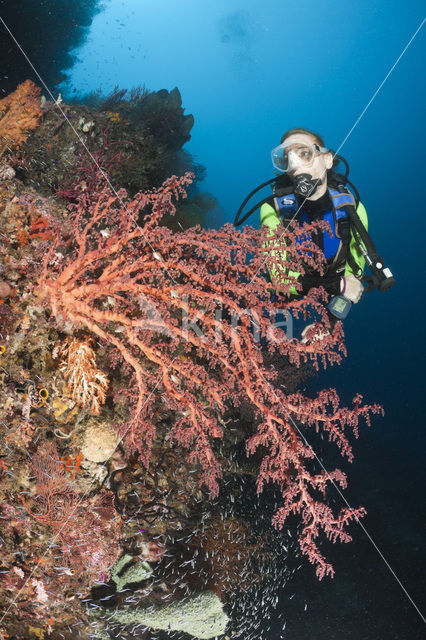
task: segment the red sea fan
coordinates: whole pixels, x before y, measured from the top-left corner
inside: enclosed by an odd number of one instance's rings
[[[53,442],[45,442],[33,456],[32,466],[36,479],[36,494],[28,499],[21,495],[22,502],[29,515],[43,525],[49,526],[62,546],[63,559],[72,572],[80,576],[84,573],[91,580],[98,580],[102,572],[107,580],[110,568],[120,555],[119,535],[119,527],[116,521],[112,492],[104,492],[91,498],[85,496],[81,497],[74,490],[74,486],[67,478],[68,464],[59,458],[56,446]]]
[[[37,483],[37,493],[33,498],[31,507],[27,502],[25,498],[21,496],[22,501],[29,514],[35,519],[43,524],[49,525],[55,530],[60,529],[73,514],[77,506],[77,495],[73,490],[68,482],[63,468],[60,462],[55,443],[47,442],[33,456],[32,464]]]
[[[228,224],[218,230],[206,230],[196,227],[177,234],[159,224],[165,214],[174,212],[173,199],[184,194],[192,176],[168,179],[160,189],[128,199],[124,191],[114,194],[107,188],[83,196],[70,217],[76,246],[59,267],[50,262],[56,246],[46,255],[38,291],[58,320],[70,322],[118,351],[126,367],[133,373],[135,398],[131,419],[121,428],[128,450],[138,450],[147,465],[154,435],[153,400],[160,397],[175,417],[169,436],[190,450],[189,461],[199,462],[203,470],[202,480],[216,496],[221,472],[211,441],[223,437],[221,417],[229,403],[237,404],[245,397],[253,404],[259,431],[248,441],[248,453],[253,453],[262,446],[266,451],[259,473],[258,489],[271,480],[280,487],[285,501],[274,522],[280,527],[290,513],[301,513],[305,535],[300,538],[302,549],[316,565],[319,577],[333,570],[324,561],[313,541],[323,529],[330,538],[345,539],[341,529],[350,517],[360,517],[359,509],[335,516],[317,496],[332,478],[344,484],[344,476],[340,471],[312,476],[306,467],[315,455],[297,426],[325,431],[347,457],[353,455],[344,428],[356,429],[360,415],[366,418],[380,408],[362,406],[358,396],[352,409],[341,408],[335,391],[322,392],[313,400],[299,393],[287,395],[274,385],[275,373],[264,366],[258,337],[267,338],[273,328],[273,313],[281,304],[270,302],[270,284],[265,277],[265,245],[272,242],[273,248],[266,260],[269,268],[284,266],[281,248],[293,271],[304,273],[306,263],[322,269],[321,254],[307,238],[303,247],[295,242],[297,231],[289,228],[283,237],[267,238],[265,233],[247,227],[240,231]],[[339,362],[344,349],[340,324],[323,339],[306,343],[288,339],[281,331],[280,340],[268,340],[267,349],[281,353],[297,366],[303,361]],[[309,306],[317,311],[327,325],[321,291],[312,290],[304,299],[284,302],[287,312],[307,315]],[[298,282],[291,278],[280,288],[284,297]],[[142,227],[136,223],[144,215]]]

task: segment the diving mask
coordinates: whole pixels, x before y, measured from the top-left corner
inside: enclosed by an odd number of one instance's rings
[[[281,173],[289,172],[298,168],[304,168],[309,167],[313,163],[315,156],[319,153],[326,153],[330,150],[316,144],[298,143],[286,141],[272,150],[271,155],[272,163],[275,169]]]

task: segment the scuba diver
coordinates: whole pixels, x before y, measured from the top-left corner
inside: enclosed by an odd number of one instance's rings
[[[294,296],[306,295],[310,288],[322,286],[329,295],[328,313],[332,326],[337,319],[344,319],[353,305],[358,303],[364,291],[363,281],[369,283],[368,291],[376,287],[382,291],[392,287],[395,281],[390,270],[385,267],[368,232],[367,214],[356,189],[348,180],[349,166],[341,156],[337,156],[325,145],[321,136],[305,128],[292,128],[281,137],[281,144],[271,151],[272,164],[279,175],[253,190],[242,204],[235,219],[236,226],[245,221],[260,206],[260,222],[274,232],[281,224],[284,229],[294,220],[300,225],[321,220],[329,223],[332,234],[325,230],[314,235],[313,240],[320,248],[326,260],[326,269],[323,275],[308,268],[303,276],[292,271],[291,275],[302,284],[302,291],[291,291]],[[273,194],[255,205],[241,220],[241,213],[249,199],[260,189],[273,182]],[[335,169],[341,161],[347,166],[345,175],[338,174]],[[372,276],[363,276],[366,262],[371,271]],[[308,325],[301,334],[305,341],[307,330],[314,325]],[[355,197],[346,185],[351,185]]]

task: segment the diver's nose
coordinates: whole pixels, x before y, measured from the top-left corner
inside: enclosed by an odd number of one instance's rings
[[[294,153],[296,152],[290,150],[288,154],[288,173],[292,173],[294,174],[303,164],[297,153]]]

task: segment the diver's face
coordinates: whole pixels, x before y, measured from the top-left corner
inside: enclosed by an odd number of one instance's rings
[[[321,179],[323,182],[309,199],[316,200],[324,194],[327,188],[327,170],[331,168],[333,163],[331,152],[325,153],[315,152],[308,163],[303,161],[303,157],[300,159],[296,153],[292,154],[291,149],[292,145],[300,149],[300,145],[308,145],[311,149],[313,145],[317,144],[316,140],[308,134],[297,133],[288,137],[285,141],[288,146],[289,160],[289,166],[288,173],[292,176],[307,173],[314,179]]]

